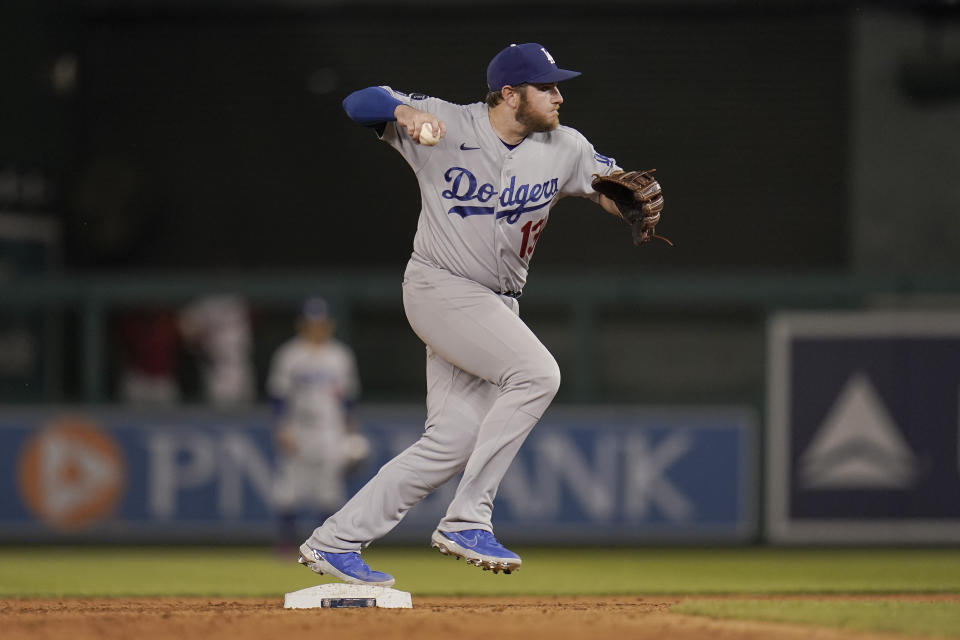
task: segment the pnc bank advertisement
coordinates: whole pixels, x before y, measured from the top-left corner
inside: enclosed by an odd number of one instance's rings
[[[766,526],[769,537],[775,542],[808,543],[956,544],[960,536],[960,313],[944,312],[878,311],[874,312],[784,313],[771,320],[769,335],[770,373],[767,427],[767,490]]]
[[[0,541],[203,541],[270,542],[275,528],[271,497],[278,467],[267,410],[227,414],[193,408],[166,412],[115,408],[21,409],[0,409]],[[751,541],[756,534],[756,424],[752,409],[737,407],[685,408],[614,408],[552,407],[530,435],[501,484],[493,513],[497,533],[519,542],[592,542]],[[407,406],[361,407],[362,430],[371,443],[370,457],[348,476],[348,494],[352,494],[387,461],[415,441],[423,430],[423,409]],[[456,488],[456,477],[416,506],[383,543],[424,542],[441,517]]]

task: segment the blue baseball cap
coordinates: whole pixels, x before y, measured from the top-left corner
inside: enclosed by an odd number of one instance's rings
[[[327,301],[321,297],[311,297],[304,302],[301,311],[301,317],[306,320],[311,321],[324,321],[330,319],[330,310]]]
[[[513,86],[525,83],[554,83],[581,75],[579,72],[558,68],[554,59],[545,47],[537,43],[526,43],[522,44],[512,44],[501,51],[490,61],[487,70],[487,83],[490,91],[499,91],[504,86]]]

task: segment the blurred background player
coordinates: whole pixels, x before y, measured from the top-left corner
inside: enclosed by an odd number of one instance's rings
[[[360,386],[354,355],[349,347],[334,337],[335,324],[325,300],[316,296],[305,301],[299,321],[297,335],[282,345],[273,356],[266,388],[276,411],[275,437],[279,459],[279,465],[274,494],[274,502],[279,524],[278,550],[292,549],[297,541],[296,520],[300,509],[311,509],[311,517],[318,516],[321,523],[345,502],[345,477],[351,466],[366,457],[368,447],[366,439],[359,434],[354,409]]]
[[[255,375],[252,357],[253,343],[249,307],[244,299],[235,295],[224,294],[204,297],[193,302],[181,311],[178,318],[180,331],[185,341],[199,359],[203,399],[213,406],[224,407],[251,404],[255,398]]]

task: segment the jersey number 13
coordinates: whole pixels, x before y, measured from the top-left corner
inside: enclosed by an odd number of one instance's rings
[[[532,255],[536,243],[545,225],[546,218],[542,218],[536,222],[529,220],[521,227],[522,237],[521,247],[519,252],[520,258],[525,258]]]

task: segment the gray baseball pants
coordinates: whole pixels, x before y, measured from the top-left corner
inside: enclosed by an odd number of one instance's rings
[[[403,303],[410,325],[427,346],[427,419],[422,437],[388,463],[335,514],[313,532],[307,543],[315,549],[332,552],[359,551],[394,528],[409,509],[461,471],[463,475],[454,497],[437,528],[449,532],[473,529],[492,531],[491,519],[494,499],[501,481],[522,444],[553,399],[559,387],[560,375],[555,359],[518,316],[519,301],[496,293],[483,285],[411,259],[403,281]]]

